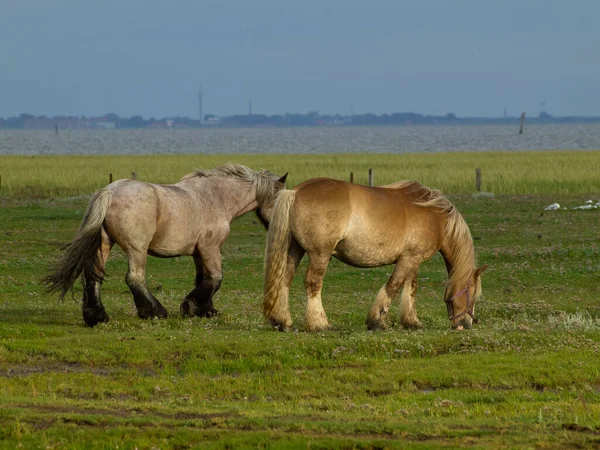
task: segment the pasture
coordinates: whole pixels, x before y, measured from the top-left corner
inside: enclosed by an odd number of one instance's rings
[[[39,157],[0,156],[0,448],[392,448],[596,448],[600,442],[600,209],[544,211],[544,207],[555,202],[571,209],[590,199],[600,202],[600,152],[471,153],[388,155],[246,155]],[[307,333],[301,328],[305,297],[302,281],[307,261],[300,266],[289,297],[297,331],[286,333],[272,331],[261,315],[262,277],[265,231],[252,213],[233,223],[231,236],[223,248],[223,283],[214,303],[221,315],[208,319],[179,317],[179,304],[193,285],[194,267],[191,258],[148,259],[148,286],[170,313],[168,319],[138,320],[132,298],[124,280],[127,259],[116,246],[108,262],[102,297],[111,322],[89,329],[82,323],[79,284],[64,301],[44,296],[39,281],[59,254],[59,246],[73,238],[91,192],[107,184],[109,172],[118,180],[137,172],[138,179],[170,183],[197,167],[209,168],[230,161],[282,174],[289,171],[288,187],[314,175],[346,179],[353,170],[356,182],[366,183],[368,167],[375,169],[375,185],[413,178],[443,191],[462,213],[471,230],[480,264],[491,265],[483,276],[483,298],[475,305],[480,321],[471,331],[451,331],[442,296],[446,273],[439,255],[421,266],[416,307],[424,329],[407,331],[397,326],[398,303],[392,304],[391,317],[396,323],[387,331],[367,332],[366,313],[392,268],[355,269],[333,260],[325,277],[323,304],[334,329],[319,333]],[[482,190],[495,194],[474,196],[475,167],[483,168]]]

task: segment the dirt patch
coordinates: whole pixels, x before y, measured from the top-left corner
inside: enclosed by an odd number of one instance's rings
[[[46,405],[16,404],[10,406],[17,408],[33,410],[46,413],[65,414],[97,415],[104,415],[116,417],[127,417],[133,414],[131,411],[123,410],[119,411],[113,410],[94,408],[80,408],[51,405]]]
[[[35,366],[21,366],[11,367],[4,370],[0,370],[0,377],[5,378],[10,378],[21,377],[36,374],[42,374],[54,372],[59,373],[91,373],[95,375],[107,376],[113,373],[115,369],[98,368],[77,364],[49,364],[51,365]]]
[[[87,365],[74,363],[75,364],[57,364],[51,364],[31,366],[18,366],[10,367],[0,371],[0,378],[10,378],[23,377],[35,374],[56,373],[90,373],[99,376],[109,376],[120,370],[135,370],[139,372],[141,376],[153,376],[157,373],[153,370],[148,368],[126,366],[105,368],[107,367],[95,367]]]
[[[90,408],[82,408],[51,405],[14,404],[16,405],[9,405],[12,407],[33,410],[46,413],[89,415],[94,415],[126,418],[127,417],[154,416],[166,419],[183,420],[209,420],[217,418],[222,418],[239,417],[239,414],[226,412],[220,413],[206,413],[178,412],[171,414],[149,410],[144,410],[139,408],[116,410],[112,409]],[[87,419],[64,418],[59,420],[72,422],[78,421],[84,424],[97,425],[94,421]]]
[[[597,426],[594,428],[573,423],[569,423],[567,424],[563,424],[562,427],[565,430],[578,432],[596,434],[600,435],[600,426]]]

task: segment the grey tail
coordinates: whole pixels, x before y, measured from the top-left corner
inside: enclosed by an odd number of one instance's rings
[[[105,275],[100,263],[98,250],[101,244],[102,234],[102,225],[112,198],[112,192],[104,187],[96,192],[90,200],[85,214],[78,231],[72,241],[65,246],[63,253],[59,260],[50,270],[50,274],[43,278],[42,282],[46,287],[46,294],[59,293],[61,300],[65,296],[82,273],[86,281],[102,281]]]

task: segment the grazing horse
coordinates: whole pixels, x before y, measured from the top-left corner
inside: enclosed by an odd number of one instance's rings
[[[368,329],[387,328],[387,316],[391,303],[401,287],[400,323],[407,328],[421,328],[414,306],[418,269],[421,264],[439,251],[443,256],[449,276],[444,295],[450,321],[455,329],[470,328],[475,321],[474,305],[481,293],[480,276],[487,266],[477,268],[472,238],[464,219],[452,204],[436,190],[430,189],[414,181],[402,181],[380,187],[363,186],[326,178],[315,178],[304,182],[292,190],[281,190],[276,200],[267,237],[263,308],[264,315],[275,327],[283,331],[291,328],[292,322],[288,304],[289,290],[293,277],[304,254],[308,254],[309,262],[304,284],[308,296],[304,324],[307,330],[316,331],[328,328],[328,321],[322,305],[321,294],[323,279],[331,256],[355,267],[367,268],[395,264],[395,269],[387,282],[379,291],[367,317]]]
[[[66,247],[62,257],[49,275],[43,279],[49,293],[60,292],[61,299],[82,273],[83,291],[82,313],[85,322],[89,327],[109,320],[100,297],[100,287],[105,274],[104,268],[112,246],[116,243],[123,249],[129,259],[126,282],[130,289],[140,318],[167,317],[167,312],[146,286],[146,265],[147,255],[166,258],[180,256],[193,256],[196,270],[195,288],[187,295],[180,308],[182,315],[210,316],[216,313],[212,299],[222,282],[221,254],[220,249],[230,233],[230,225],[233,220],[249,211],[256,210],[260,221],[267,226],[278,191],[284,188],[286,176],[280,177],[266,171],[256,172],[242,165],[228,164],[210,171],[198,170],[183,177],[178,183],[170,185],[153,184],[134,180],[119,180],[98,191],[92,196],[81,224],[74,238]]]

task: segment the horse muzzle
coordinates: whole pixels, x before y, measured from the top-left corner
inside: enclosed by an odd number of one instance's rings
[[[453,330],[457,330],[458,331],[462,330],[471,329],[474,322],[469,318],[465,318],[453,322],[451,326]]]

